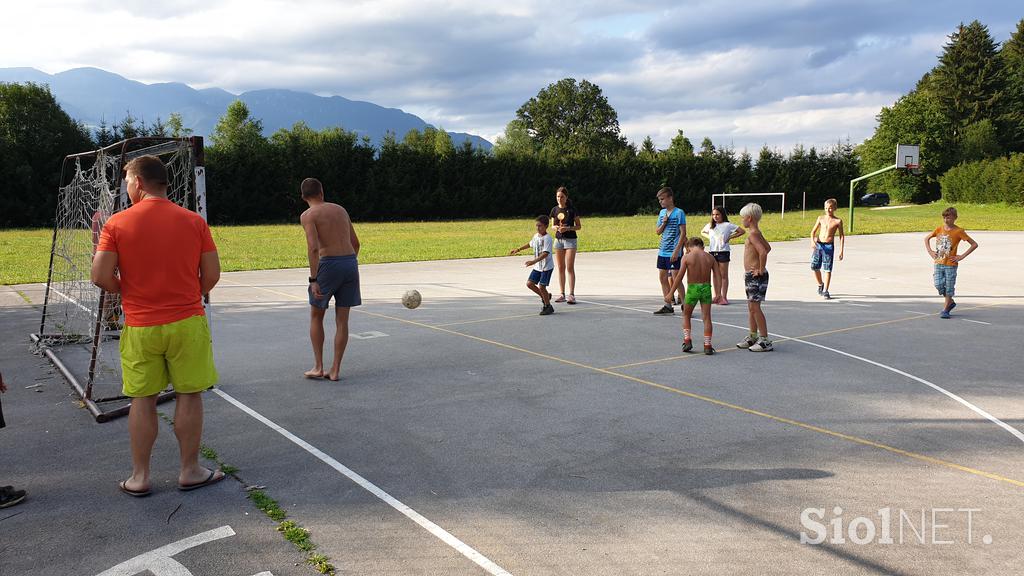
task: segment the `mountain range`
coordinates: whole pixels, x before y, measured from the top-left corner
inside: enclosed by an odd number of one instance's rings
[[[0,82],[15,83],[30,82],[47,85],[65,111],[73,118],[93,129],[105,121],[108,126],[118,123],[129,114],[148,125],[160,118],[165,122],[172,113],[180,113],[185,127],[193,130],[196,135],[209,136],[217,122],[234,100],[241,100],[248,106],[251,116],[262,121],[265,135],[269,135],[281,128],[290,128],[300,120],[315,130],[338,126],[366,137],[376,146],[388,131],[393,132],[400,141],[409,130],[416,129],[421,131],[430,125],[419,117],[395,108],[387,108],[369,102],[350,100],[340,96],[323,97],[310,93],[279,89],[253,90],[236,95],[220,88],[195,89],[183,83],[162,83],[144,84],[98,68],[77,68],[51,75],[33,68],[0,68]],[[449,132],[456,147],[468,140],[473,146],[489,150],[492,144],[480,136],[465,133]]]

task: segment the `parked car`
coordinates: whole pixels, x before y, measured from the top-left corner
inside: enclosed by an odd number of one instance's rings
[[[869,193],[861,197],[860,204],[864,206],[887,206],[890,202],[890,196],[886,193]]]

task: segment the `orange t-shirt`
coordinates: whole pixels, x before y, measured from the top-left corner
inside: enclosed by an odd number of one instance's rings
[[[164,325],[204,313],[199,275],[200,257],[202,253],[217,251],[209,229],[202,216],[176,205],[167,199],[150,197],[109,218],[102,229],[97,250],[117,253],[123,307],[126,325],[135,327]]]
[[[963,240],[971,240],[965,230],[959,227],[956,227],[950,230],[946,230],[943,226],[939,226],[933,233],[936,239],[936,257],[933,263],[950,266],[957,266],[956,262],[951,261],[951,256],[957,255],[958,244]]]

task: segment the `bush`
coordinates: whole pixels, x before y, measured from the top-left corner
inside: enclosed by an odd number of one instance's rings
[[[1024,206],[1024,154],[1016,153],[1008,157],[964,163],[952,168],[940,178],[943,200],[952,203],[958,202],[975,203],[1004,203]]]

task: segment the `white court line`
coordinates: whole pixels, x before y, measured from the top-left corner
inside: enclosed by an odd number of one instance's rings
[[[95,317],[92,310],[87,308],[81,304],[75,299],[65,294],[59,290],[51,286],[50,289],[52,291],[63,297],[71,303],[81,309],[87,313],[92,317]]]
[[[798,342],[826,350],[879,367],[926,385],[956,401],[974,412],[1006,430],[1024,443],[1024,433],[1009,425],[963,398],[937,385],[926,380],[895,368],[869,359],[816,343],[775,333],[768,333],[777,338],[783,338],[789,341]],[[626,307],[590,301],[587,303],[642,312],[646,311]],[[749,327],[714,321],[714,325],[720,325],[748,331]]]
[[[929,313],[919,311],[911,310],[902,310],[905,312],[921,315],[930,315],[933,313],[927,312]]]
[[[483,555],[434,523],[333,458],[265,417],[219,389],[213,388],[213,392],[311,454],[413,521],[494,576],[511,576],[511,574]]]
[[[854,303],[850,302],[846,302],[847,304],[851,306],[866,307],[870,307],[870,305],[864,304]]]
[[[963,318],[960,318],[961,320],[969,322],[977,323],[985,325],[991,325],[991,323]]]

